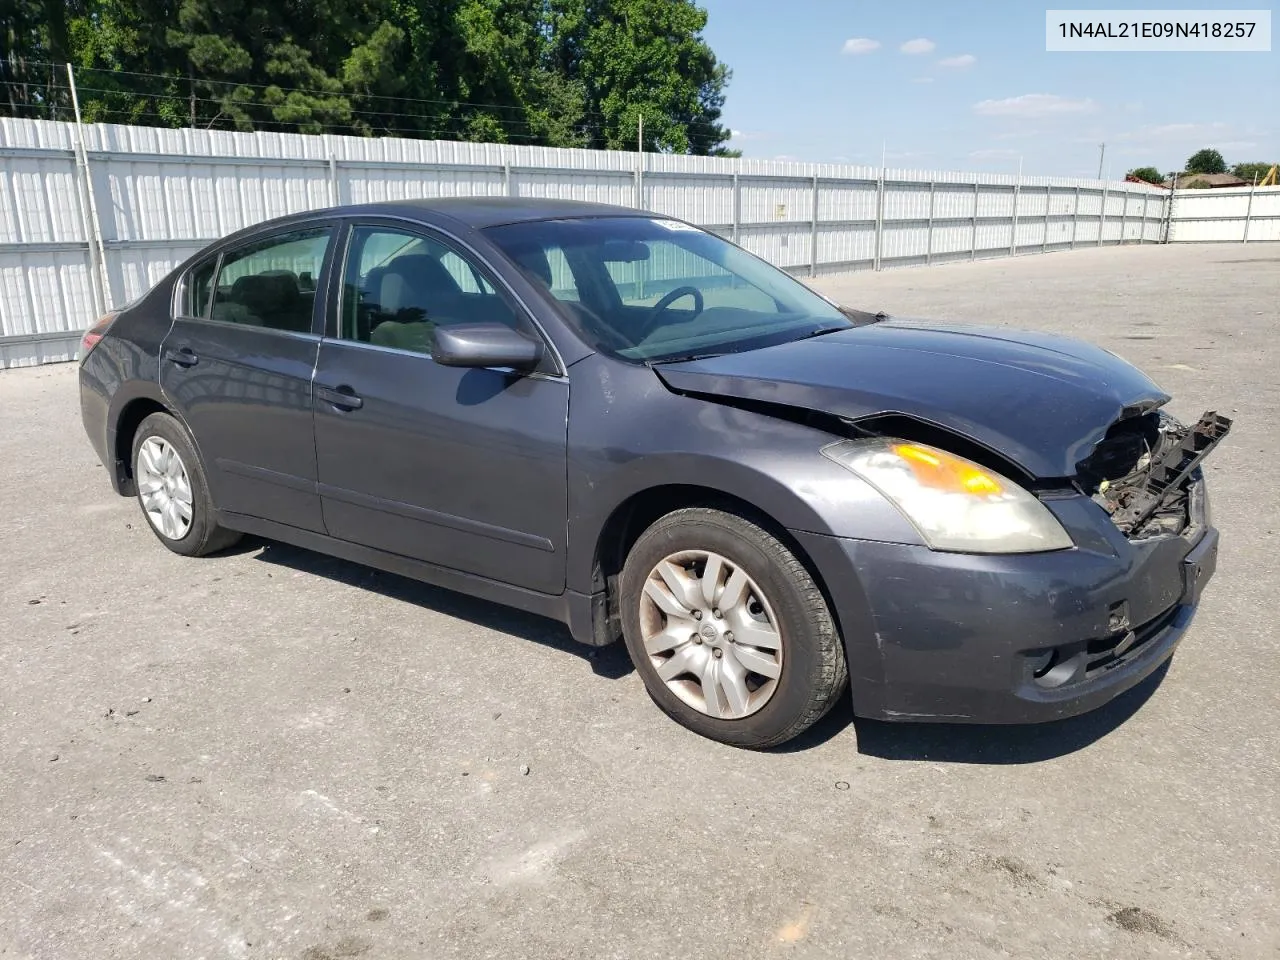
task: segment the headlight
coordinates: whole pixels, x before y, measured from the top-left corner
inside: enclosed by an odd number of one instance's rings
[[[860,476],[890,500],[916,528],[932,550],[998,554],[1048,551],[1072,547],[1072,540],[1054,516],[1035,496],[1006,478],[968,460],[927,445],[891,439],[878,438],[865,440],[843,440],[825,447],[822,454]]]

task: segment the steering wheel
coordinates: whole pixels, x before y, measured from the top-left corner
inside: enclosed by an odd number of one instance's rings
[[[639,325],[637,342],[642,342],[654,331],[662,314],[677,300],[685,296],[691,296],[694,301],[694,312],[683,322],[687,322],[697,317],[704,310],[704,297],[699,290],[691,286],[686,285],[675,288],[662,297],[653,307],[650,312]]]

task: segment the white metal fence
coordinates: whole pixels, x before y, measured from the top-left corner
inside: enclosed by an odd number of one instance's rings
[[[1168,191],[1147,185],[1047,177],[1026,177],[447,142],[84,125],[0,118],[0,367],[70,359],[81,331],[101,312],[135,298],[207,242],[270,217],[331,205],[415,197],[478,195],[550,196],[608,202],[670,214],[707,227],[799,275],[1045,252],[1085,246],[1163,241],[1168,230]]]
[[[1251,242],[1280,241],[1280,187],[1240,187],[1178,191],[1174,199],[1169,236],[1169,242]]]

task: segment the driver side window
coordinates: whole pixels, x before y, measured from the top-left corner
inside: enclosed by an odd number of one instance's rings
[[[426,354],[431,353],[432,329],[441,325],[494,322],[517,328],[521,326],[516,313],[469,257],[440,241],[421,234],[380,227],[364,226],[353,229],[346,262],[340,332],[343,339]]]

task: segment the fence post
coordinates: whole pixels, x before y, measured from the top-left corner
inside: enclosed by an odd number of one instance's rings
[[[1078,232],[1080,200],[1080,186],[1077,184],[1074,189],[1075,199],[1072,214],[1072,232],[1070,244],[1070,249],[1075,250]]]
[[[511,167],[509,161],[504,161],[502,169],[503,183],[503,196],[508,197],[512,196],[511,187],[512,189]]]
[[[1021,178],[1021,170],[1019,170],[1018,178],[1015,182],[1013,196],[1013,203],[1011,229],[1010,256],[1015,256],[1017,248],[1018,206],[1020,198]]]
[[[643,186],[644,160],[644,153],[638,150],[635,176],[636,207],[639,209],[644,209],[644,190]],[[641,117],[640,123],[642,128],[643,121]]]
[[[95,311],[99,316],[110,309],[112,301],[109,272],[106,263],[105,248],[90,167],[73,66],[68,62],[66,69],[75,116],[77,136],[77,164],[80,169],[87,207],[82,206],[82,219],[86,228],[86,240],[89,246],[89,270]]]
[[[1042,253],[1047,252],[1049,243],[1050,223],[1050,217],[1053,195],[1053,187],[1050,185],[1046,185],[1046,211],[1044,219],[1044,227],[1042,243]]]
[[[878,272],[881,268],[883,221],[885,186],[885,169],[882,163],[877,183],[876,222],[876,229],[874,241],[874,248],[873,269]]]
[[[1248,198],[1242,243],[1247,243],[1249,239],[1249,234],[1251,219],[1251,214],[1256,188],[1256,175],[1254,182],[1251,186],[1250,192]]]
[[[815,173],[813,181],[811,236],[810,273],[811,278],[817,276],[818,254],[818,228],[819,206],[819,178]]]
[[[931,265],[932,261],[932,237],[934,228],[936,189],[936,180],[931,179],[929,186],[929,204],[927,234],[926,259],[926,265]]]
[[[1166,244],[1172,241],[1172,228],[1174,207],[1175,203],[1178,178],[1181,174],[1176,172],[1171,179],[1169,195],[1166,202],[1165,211],[1164,235],[1162,242]]]
[[[974,188],[974,207],[971,222],[972,229],[971,236],[971,262],[976,261],[977,243],[977,226],[979,203],[979,183],[975,177]]]
[[[330,201],[331,206],[338,206],[340,203],[340,198],[337,174],[337,160],[331,150],[328,156],[328,181]]]
[[[1107,212],[1108,190],[1109,184],[1104,181],[1099,219],[1099,231],[1098,246],[1102,247]]]
[[[732,238],[735,243],[740,243],[741,219],[741,194],[740,175],[739,170],[735,169],[733,176],[733,215]]]
[[[1130,193],[1127,187],[1123,193],[1123,206],[1121,224],[1121,232],[1119,244],[1123,246],[1126,238],[1127,216],[1128,203],[1130,198]]]

